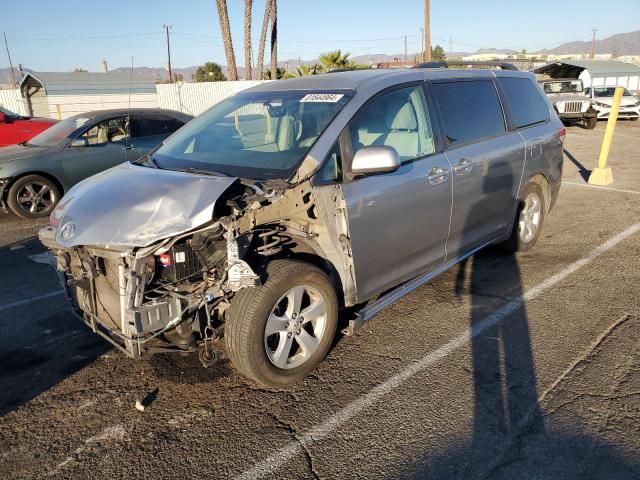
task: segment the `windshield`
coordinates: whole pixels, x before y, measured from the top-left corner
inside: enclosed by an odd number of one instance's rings
[[[182,128],[152,155],[157,167],[168,169],[187,169],[191,168],[258,180],[277,179],[288,179],[320,135],[351,97],[345,92],[327,92],[292,91],[288,92],[260,92],[240,94],[224,100]]]
[[[27,144],[32,146],[47,147],[56,146],[66,139],[76,130],[89,121],[87,118],[69,118],[55,124],[43,132],[28,141]]]
[[[581,80],[575,80],[571,81],[545,82],[543,88],[545,93],[579,93],[583,92],[583,86]]]
[[[597,97],[612,97],[614,96],[616,87],[608,87],[604,88],[595,88],[594,91],[594,96]],[[625,89],[623,89],[623,96],[632,96],[630,92],[629,92]]]

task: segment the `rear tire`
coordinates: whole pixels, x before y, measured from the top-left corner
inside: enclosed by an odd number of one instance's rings
[[[11,211],[20,217],[27,219],[32,219],[49,216],[61,197],[60,191],[56,184],[51,180],[45,177],[38,175],[26,175],[13,183],[8,192],[7,199],[7,203]]]
[[[334,339],[338,321],[338,303],[334,288],[329,278],[322,270],[308,263],[289,260],[275,260],[268,264],[266,270],[266,279],[260,287],[245,288],[236,293],[227,314],[225,326],[225,341],[231,362],[239,372],[260,384],[269,387],[279,387],[298,382],[315,369],[328,353]]]
[[[523,192],[522,197],[519,201],[514,223],[511,234],[508,240],[501,244],[502,249],[512,252],[524,252],[530,250],[536,243],[540,235],[546,214],[546,205],[544,193],[542,187],[537,183],[532,182],[527,185]]]

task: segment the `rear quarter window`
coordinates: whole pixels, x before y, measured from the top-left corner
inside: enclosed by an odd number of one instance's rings
[[[522,128],[544,122],[549,119],[549,111],[545,100],[539,88],[529,80],[524,78],[499,78],[498,81],[503,91],[510,109],[516,128]]]
[[[490,80],[475,80],[473,81],[465,81],[434,83],[433,88],[441,113],[444,124],[447,145],[456,146],[499,135],[506,131],[503,112],[494,83]]]

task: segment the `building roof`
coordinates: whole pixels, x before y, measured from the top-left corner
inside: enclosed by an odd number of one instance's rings
[[[640,75],[640,66],[628,63],[618,61],[598,60],[563,60],[545,65],[534,70],[535,73],[542,74],[547,74],[554,78],[577,78],[586,69],[592,77],[601,77],[635,75]]]
[[[134,93],[155,93],[155,85],[154,80],[136,75],[118,73],[61,72],[27,72],[20,83],[21,88],[38,84],[43,87],[46,95],[66,95]]]

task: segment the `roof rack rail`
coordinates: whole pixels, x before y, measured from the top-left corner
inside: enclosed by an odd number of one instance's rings
[[[411,68],[445,68],[454,67],[475,66],[498,67],[504,70],[520,71],[514,64],[496,61],[432,61],[418,64]]]

